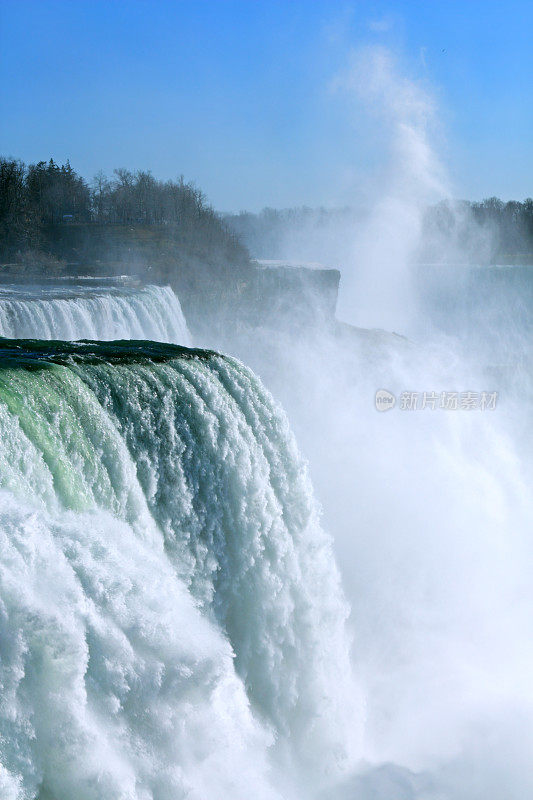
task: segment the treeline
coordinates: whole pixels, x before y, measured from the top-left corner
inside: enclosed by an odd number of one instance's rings
[[[103,227],[154,228],[163,229],[158,241],[171,240],[175,246],[172,250],[188,262],[195,258],[205,258],[213,264],[246,264],[249,260],[247,250],[207,202],[203,193],[191,183],[186,183],[183,179],[159,181],[148,171],[115,170],[111,179],[100,171],[90,185],[74,171],[69,162],[60,166],[51,159],[27,166],[22,161],[0,157],[0,261],[8,261],[30,252],[69,258],[73,253],[89,259],[94,252],[89,245],[91,225],[99,230]],[[72,232],[73,227],[84,228],[83,237]],[[100,244],[99,257],[103,255]]]
[[[472,202],[468,204],[473,217],[480,226],[494,229],[499,254],[522,254],[533,255],[533,198],[528,198],[522,202],[516,201],[504,202],[496,197],[492,197],[481,202]]]
[[[486,261],[511,260],[533,263],[533,199],[505,202],[493,196],[480,202],[459,201],[444,202],[428,207],[423,217],[418,258],[422,261],[438,261],[443,254],[482,263]],[[316,260],[332,266],[339,266],[349,256],[338,243],[347,240],[352,243],[364,236],[370,219],[369,209],[362,207],[349,207],[333,209],[298,207],[286,209],[265,208],[259,214],[244,212],[224,216],[226,221],[256,258]]]
[[[65,218],[87,221],[90,217],[90,191],[84,180],[73,171],[69,163],[60,167],[51,160],[48,164],[41,162],[28,167],[19,160],[0,158],[0,244],[3,258],[11,256],[18,251],[38,247],[41,241],[41,230],[43,226],[57,224]]]
[[[328,247],[324,248],[324,242],[329,244],[339,231],[352,228],[357,220],[364,216],[364,212],[350,207],[330,209],[302,206],[293,208],[279,209],[267,207],[258,213],[243,211],[237,214],[226,214],[223,218],[249,250],[254,258],[263,259],[292,259],[306,261],[324,261],[324,251],[328,251]],[[340,261],[333,266],[341,266]]]
[[[529,257],[533,264],[533,198],[528,198],[522,202],[518,201],[505,202],[496,197],[490,197],[479,202],[463,201],[452,204],[444,202],[428,208],[423,220],[423,232],[428,240],[437,231],[443,241],[453,236],[459,243],[475,240],[477,233],[478,239],[483,235],[491,260]]]

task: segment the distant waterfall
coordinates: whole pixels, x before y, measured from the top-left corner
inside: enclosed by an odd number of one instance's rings
[[[89,339],[98,340],[139,339],[190,345],[191,340],[178,298],[169,286],[163,287],[152,285],[138,288],[99,285],[93,286],[73,286],[39,289],[35,291],[18,288],[0,289],[0,336],[8,338],[19,338],[69,340]]]

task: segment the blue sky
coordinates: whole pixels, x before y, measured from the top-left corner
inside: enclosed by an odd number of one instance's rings
[[[162,179],[182,174],[197,183],[219,210],[259,209],[264,206],[335,205],[358,201],[359,187],[369,186],[384,157],[374,124],[345,94],[331,89],[337,76],[347,69],[353,49],[376,44],[392,51],[402,73],[423,86],[435,96],[441,124],[436,146],[450,172],[456,196],[478,199],[489,195],[520,199],[533,194],[533,58],[533,2],[491,0],[366,2],[247,0],[200,0],[157,2],[0,0],[0,55],[1,87],[0,152],[30,161],[44,159],[67,160],[89,180],[101,168],[110,174],[115,167],[146,168]]]

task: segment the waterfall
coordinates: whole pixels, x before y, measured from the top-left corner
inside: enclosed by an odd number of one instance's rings
[[[178,298],[169,286],[148,285],[140,287],[97,285],[90,285],[45,287],[34,290],[17,287],[0,288],[0,335],[9,338],[32,338],[66,340],[93,339],[99,340],[136,339],[169,342],[190,346],[191,340]]]
[[[253,373],[236,360],[212,352],[148,342],[81,343],[6,341],[0,343],[0,491],[2,495],[0,526],[0,794],[7,799],[100,800],[213,800],[287,797],[280,774],[299,769],[315,788],[353,761],[360,713],[350,667],[345,605],[328,537],[323,531],[306,468],[284,414]]]

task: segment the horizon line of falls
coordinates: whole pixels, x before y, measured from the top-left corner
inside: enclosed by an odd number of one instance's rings
[[[354,763],[360,712],[349,661],[348,613],[328,537],[322,530],[308,475],[285,416],[253,372],[234,359],[211,352],[146,342],[78,343],[3,340],[0,345],[0,794],[3,800],[248,800],[251,793],[261,800],[295,797],[294,785],[307,781],[306,799]]]
[[[82,339],[101,340],[138,339],[192,346],[191,337],[177,296],[170,286],[146,285],[139,287],[95,283],[91,285],[68,285],[40,287],[36,290],[20,286],[0,288],[0,336],[15,339],[78,340]]]

